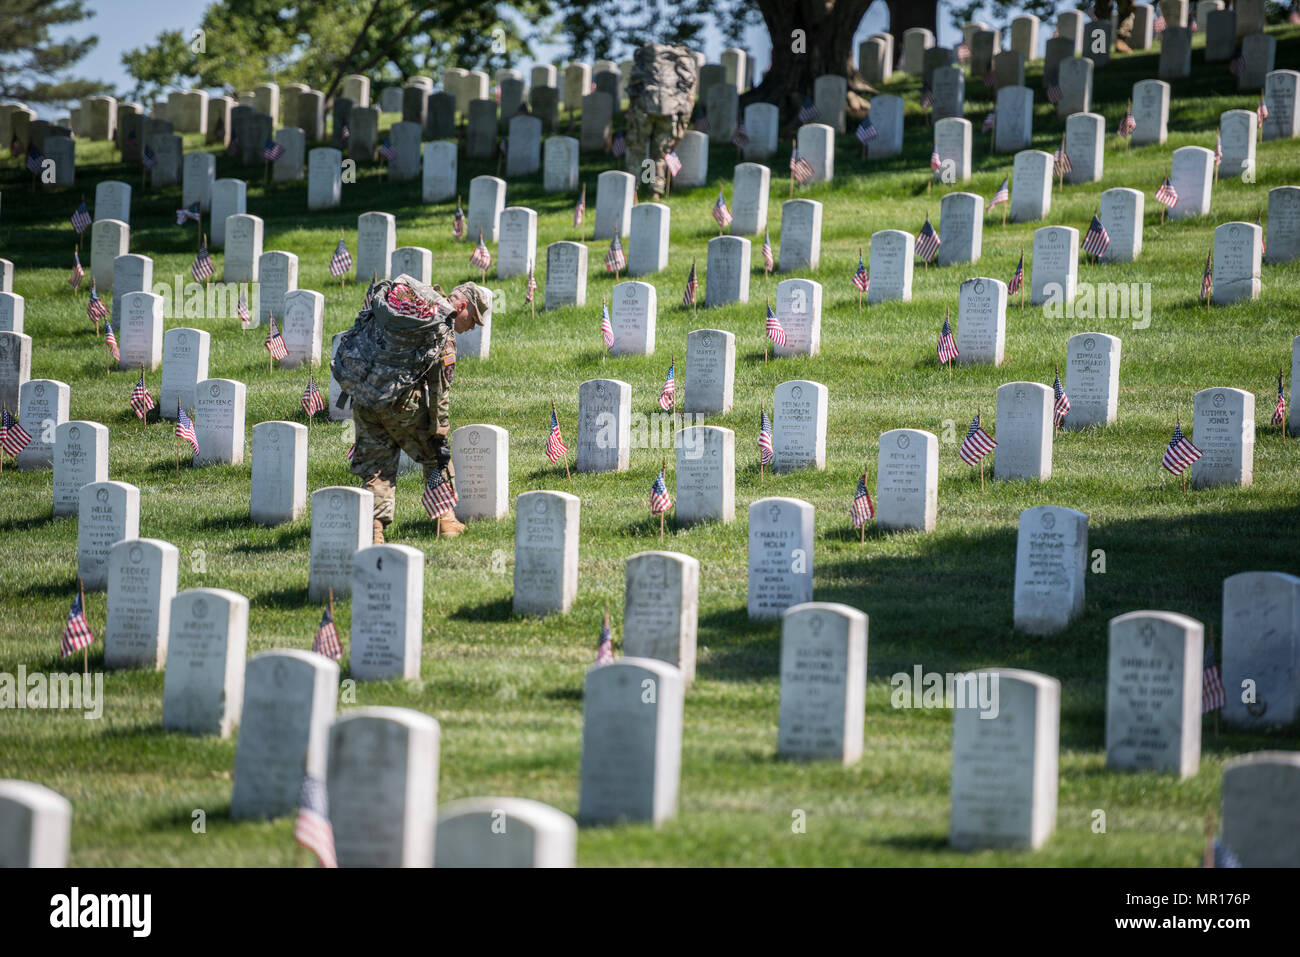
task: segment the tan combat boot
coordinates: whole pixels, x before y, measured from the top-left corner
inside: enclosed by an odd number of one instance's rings
[[[373,522],[373,544],[380,545],[385,543],[384,530],[384,524],[376,518]]]
[[[454,515],[449,514],[443,516],[438,519],[437,533],[438,537],[447,538],[459,536],[465,530],[466,526],[455,518]]]

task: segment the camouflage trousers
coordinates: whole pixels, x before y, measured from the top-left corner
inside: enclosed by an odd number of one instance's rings
[[[656,196],[663,196],[667,187],[665,157],[678,143],[679,133],[675,119],[671,117],[645,114],[637,110],[629,110],[627,117],[627,139],[626,170],[641,179],[644,160],[649,159],[653,165],[653,180],[650,184],[652,193]]]
[[[386,409],[352,407],[357,439],[350,472],[364,479],[364,485],[374,496],[373,517],[386,527],[393,521],[395,509],[395,486],[402,450],[423,468],[423,478],[426,483],[433,472],[441,471],[444,479],[454,484],[454,473],[450,460],[449,392],[444,371],[440,369],[437,375],[432,377],[427,399],[423,389],[413,390],[408,399]],[[435,378],[439,387],[433,388]]]

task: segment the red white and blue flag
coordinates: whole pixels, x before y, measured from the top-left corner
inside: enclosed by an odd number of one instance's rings
[[[270,315],[268,333],[264,344],[272,359],[283,360],[288,357],[288,350],[283,338],[275,323],[273,315]]]
[[[79,591],[71,603],[69,616],[62,635],[60,651],[61,656],[66,657],[93,644],[94,638],[84,614],[84,608],[81,594]]]
[[[576,227],[583,225],[586,204],[585,203],[585,183],[581,188],[580,197],[574,209],[573,224]]]
[[[204,282],[214,275],[215,269],[205,242],[201,247],[191,268],[191,274],[196,282]]]
[[[284,154],[285,150],[283,145],[272,140],[268,139],[264,145],[262,153],[265,162],[272,163],[278,160]]]
[[[927,217],[927,218],[915,241],[915,253],[916,257],[927,263],[933,261],[941,244],[940,238]]]
[[[1053,410],[1055,425],[1058,429],[1062,427],[1065,418],[1069,413],[1071,406],[1067,395],[1062,385],[1058,371],[1053,382],[1054,404]]]
[[[977,412],[959,449],[959,455],[968,465],[975,466],[979,465],[982,459],[997,446],[997,442],[982,429],[980,416]]]
[[[191,446],[194,456],[200,452],[193,421],[178,400],[177,409],[177,419],[174,432],[176,437],[186,442]]]
[[[720,190],[712,211],[713,218],[717,221],[721,229],[726,229],[732,221],[733,217],[728,208],[722,191]]]
[[[1172,184],[1170,177],[1166,176],[1155,194],[1155,199],[1167,207],[1171,209],[1178,203],[1178,194]]]
[[[617,232],[612,238],[604,260],[606,271],[617,273],[626,267],[626,257]]]
[[[103,301],[97,294],[94,281],[92,278],[92,289],[90,299],[88,303],[87,312],[88,318],[97,326],[99,320],[103,319],[108,316],[108,310]]]
[[[84,199],[79,205],[70,218],[72,226],[79,237],[92,223],[92,219]]]
[[[144,371],[142,370],[138,381],[132,391],[129,402],[130,406],[135,412],[138,418],[144,419],[147,412],[155,407],[155,402],[144,381]]]
[[[452,511],[459,500],[453,486],[444,476],[440,470],[434,470],[430,475],[425,487],[421,500],[430,520],[436,520]]]
[[[595,665],[600,666],[610,664],[615,661],[612,649],[612,635],[608,613],[604,617],[598,643]]]
[[[812,97],[806,97],[803,105],[798,112],[798,119],[801,124],[807,124],[816,121],[820,116],[819,111]]]
[[[986,207],[986,213],[990,211],[997,205],[1009,202],[1009,179],[1005,177],[1003,182],[991,199]]]
[[[660,515],[672,509],[672,501],[668,493],[666,486],[664,471],[661,469],[652,485],[650,492],[650,509],[652,515]]]
[[[325,402],[319,390],[314,381],[314,374],[309,373],[309,381],[301,397],[301,406],[309,419],[317,413],[325,409]]]
[[[322,868],[338,868],[332,827],[329,815],[327,790],[323,782],[309,773],[304,778],[299,799],[299,808],[294,827],[294,838],[296,842],[314,852]]]
[[[341,644],[331,610],[327,605],[323,612],[321,620],[313,640],[312,651],[338,661],[342,656]]]
[[[1286,417],[1286,398],[1282,373],[1279,371],[1277,385],[1277,396],[1271,419],[1271,425],[1283,425]]]
[[[120,361],[120,348],[110,320],[106,320],[105,343],[107,349],[109,353],[115,361]]]
[[[491,265],[491,257],[482,236],[481,229],[478,242],[470,257],[469,264],[472,267],[484,272]]]
[[[458,202],[453,221],[453,233],[454,239],[459,240],[464,238],[466,231],[466,217],[462,205]]]
[[[1208,300],[1212,294],[1213,286],[1212,259],[1213,249],[1207,255],[1206,265],[1204,269],[1200,291],[1200,298],[1203,300]]]
[[[1024,260],[1022,251],[1016,270],[1008,286],[1008,294],[1010,295],[1020,291],[1022,287],[1024,279]]]
[[[868,290],[870,285],[870,278],[863,259],[860,253],[859,265],[853,276],[853,283],[860,291],[864,292]]]
[[[814,170],[810,163],[800,156],[796,146],[791,153],[790,168],[791,174],[797,184],[804,185],[814,177]]]
[[[1226,696],[1219,668],[1215,659],[1213,643],[1205,645],[1203,660],[1202,689],[1202,714],[1222,708],[1226,702]]]
[[[1179,423],[1177,423],[1171,439],[1162,457],[1162,467],[1175,475],[1180,475],[1204,454],[1186,438]]]
[[[776,345],[784,347],[787,343],[787,337],[784,328],[769,303],[766,308],[765,335]]]
[[[858,140],[864,145],[874,140],[878,135],[878,130],[872,122],[869,116],[865,116],[856,129],[855,134]]]
[[[664,385],[658,398],[658,405],[667,412],[674,408],[676,391],[675,378],[675,361],[668,371]]]
[[[945,365],[959,355],[952,332],[949,318],[947,314],[937,344],[937,355],[941,365]]]
[[[1099,259],[1103,257],[1108,249],[1110,241],[1108,233],[1101,222],[1098,215],[1094,214],[1089,228],[1083,240],[1082,247],[1084,251],[1093,255]]]
[[[533,302],[538,285],[535,277],[534,266],[532,262],[529,262],[528,277],[525,303],[529,303]]]
[[[340,277],[347,273],[352,267],[353,261],[343,237],[341,236],[330,262],[330,273],[335,277]]]
[[[6,453],[15,457],[31,442],[31,435],[21,427],[5,406],[0,412],[0,445]]]
[[[771,463],[774,457],[771,422],[765,411],[761,409],[760,416],[760,427],[757,444],[759,449],[761,465],[766,465]]]
[[[670,150],[665,156],[664,160],[670,176],[675,177],[679,174],[683,166],[682,162],[674,150]]]
[[[546,451],[548,458],[551,462],[556,462],[567,453],[567,448],[563,441],[555,410],[552,408],[551,425],[546,446]]]
[[[602,305],[602,312],[600,328],[603,344],[606,349],[611,349],[615,340],[610,316],[607,305],[603,300]]]
[[[690,307],[695,303],[698,286],[698,282],[695,263],[693,262],[688,277],[682,301],[684,307]]]
[[[855,495],[851,503],[850,510],[853,528],[860,528],[875,517],[874,507],[868,490],[866,486],[866,476],[864,472],[859,481]]]
[[[73,288],[74,292],[78,290],[80,285],[84,278],[85,272],[79,260],[79,253],[74,250],[74,264],[68,283]]]
[[[198,222],[201,218],[201,209],[199,201],[195,201],[189,207],[176,210],[176,221],[178,226],[184,226],[187,222],[192,221]]]
[[[775,263],[772,245],[770,241],[770,233],[765,230],[765,237],[761,252],[764,260],[764,264],[765,272],[770,273],[773,271]]]

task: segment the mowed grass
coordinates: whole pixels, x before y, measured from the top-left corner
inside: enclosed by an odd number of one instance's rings
[[[358,684],[355,704],[417,708],[441,722],[440,799],[492,794],[530,797],[577,812],[583,683],[607,602],[619,635],[625,558],[660,545],[646,498],[666,449],[634,448],[627,473],[566,476],[543,456],[552,398],[569,444],[574,444],[579,382],[604,375],[631,383],[634,411],[651,413],[671,355],[685,381],[685,334],[700,327],[737,333],[735,408],[708,421],[737,432],[736,522],[669,531],[663,546],[701,561],[698,678],[686,702],[679,815],[666,826],[583,829],[578,860],[585,865],[1196,865],[1225,760],[1257,748],[1300,748],[1297,730],[1257,735],[1205,727],[1200,773],[1184,783],[1165,775],[1104,770],[1107,620],[1132,609],[1170,609],[1197,617],[1218,638],[1223,577],[1254,568],[1295,572],[1300,445],[1268,425],[1278,368],[1289,365],[1300,264],[1265,266],[1260,300],[1208,311],[1196,298],[1214,226],[1265,212],[1269,187],[1300,182],[1300,143],[1261,144],[1256,184],[1222,179],[1207,218],[1161,225],[1153,194],[1179,145],[1213,146],[1220,112],[1256,106],[1220,64],[1202,65],[1199,38],[1190,80],[1175,82],[1168,145],[1125,151],[1113,134],[1134,81],[1156,74],[1156,55],[1121,56],[1097,74],[1094,101],[1108,128],[1104,182],[1058,190],[1046,223],[1005,226],[989,215],[978,265],[916,271],[912,301],[859,309],[851,275],[874,230],[937,224],[942,187],[926,190],[931,133],[915,105],[918,82],[902,77],[885,88],[910,100],[905,155],[863,166],[853,136],[839,138],[835,183],[799,191],[825,204],[819,281],[824,287],[821,355],[763,362],[763,304],[779,278],[763,276],[756,237],[749,304],[689,312],[679,300],[693,258],[703,274],[718,186],[731,198],[732,146],[713,147],[709,187],[673,194],[670,268],[658,276],[658,342],[654,357],[601,359],[598,305],[613,283],[601,268],[606,242],[590,242],[588,306],[531,314],[520,277],[499,283],[490,360],[459,363],[452,401],[453,426],[490,422],[510,430],[510,492],[561,488],[582,498],[579,598],[569,614],[536,619],[511,614],[513,519],[474,523],[460,540],[438,542],[418,503],[419,478],[403,477],[392,539],[426,552],[422,680]],[[72,384],[72,417],[110,425],[110,477],[141,487],[141,534],[173,542],[181,551],[180,587],[227,587],[250,597],[249,652],[309,646],[321,609],[306,600],[309,519],[267,530],[248,521],[250,465],[177,471],[169,425],[140,425],[125,404],[136,373],[104,370],[104,351],[85,318],[86,296],[67,291],[72,235],[65,218],[98,178],[140,179],[99,144],[80,144],[77,188],[33,198],[24,175],[7,164],[0,238],[27,306],[26,328],[37,344],[31,374]],[[35,780],[66,794],[74,805],[74,865],[282,866],[297,862],[289,820],[231,823],[228,814],[235,743],[161,732],[162,672],[109,673],[102,721],[47,710],[0,713],[0,776]],[[956,853],[947,848],[952,715],[890,707],[889,675],[918,666],[941,673],[998,665],[1033,669],[1062,680],[1058,831],[1040,853]],[[865,754],[852,768],[776,760],[780,625],[746,617],[747,506],[766,495],[796,496],[816,506],[815,598],[858,606],[870,616]],[[1128,317],[1054,318],[1012,302],[1004,365],[938,369],[933,348],[946,309],[957,319],[958,283],[971,275],[1009,279],[1036,226],[1064,223],[1085,230],[1103,189],[1123,185],[1148,194],[1143,256],[1130,266],[1080,265],[1080,281],[1151,283],[1151,326],[1135,331]],[[1050,381],[1071,333],[1105,331],[1124,339],[1117,424],[1057,435],[1050,482],[980,484],[955,450],[977,406],[995,433],[995,388],[1008,380]],[[390,185],[368,165],[335,211],[307,213],[304,184],[263,185],[261,168],[242,169],[220,154],[217,174],[249,179],[248,210],[266,219],[266,248],[298,253],[301,286],[326,295],[325,339],[352,324],[361,292],[328,276],[329,258],[342,227],[355,254],[356,215],[374,209],[396,214],[399,243],[432,248],[435,279],[446,287],[470,277],[469,245],[451,241],[451,204],[421,205],[418,183]],[[63,670],[56,647],[75,585],[76,521],[51,519],[51,475],[4,469],[0,672]],[[1020,509],[1050,502],[1090,515],[1089,548],[1105,550],[1105,572],[1088,575],[1086,613],[1061,635],[1033,639],[1011,631],[1015,530]],[[878,434],[898,426],[931,430],[941,437],[938,529],[933,534],[868,534],[865,545],[849,527],[848,505],[864,462],[874,469]],[[1176,418],[1190,424],[1194,392],[1210,386],[1240,387],[1256,394],[1254,485],[1184,493],[1158,463]],[[754,446],[759,410],[780,382],[797,377],[825,382],[830,391],[826,471],[759,477]],[[298,420],[305,372],[268,371],[261,331],[241,333],[237,321],[196,316],[167,320],[213,332],[211,373],[248,384],[248,422]],[[155,257],[155,283],[189,271],[195,231],[174,226],[179,189],[135,191],[131,250]],[[542,287],[546,243],[572,237],[573,195],[546,195],[535,176],[509,184],[508,203],[538,210]],[[311,426],[308,489],[357,482],[346,470],[347,424]],[[990,197],[1012,166],[976,133],[974,178],[956,187]],[[769,229],[779,247],[789,143],[774,160]],[[1035,106],[1035,147],[1054,150],[1064,125],[1044,101]],[[1279,31],[1278,68],[1300,60],[1300,30]],[[977,131],[992,99],[972,78],[966,110]],[[591,223],[603,157],[582,157]],[[461,160],[461,191],[495,165]],[[104,595],[88,595],[90,625],[102,636]],[[207,833],[192,833],[193,810],[207,813]],[[337,618],[346,639],[351,607],[341,599]]]

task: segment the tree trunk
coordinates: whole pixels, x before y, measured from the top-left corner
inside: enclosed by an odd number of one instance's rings
[[[926,28],[937,36],[937,0],[886,0],[890,17],[889,33],[893,36],[896,57],[901,56],[904,31],[913,28]]]
[[[856,68],[853,35],[873,0],[757,0],[772,42],[772,65],[760,84],[741,98],[742,107],[751,102],[772,102],[780,108],[785,133],[798,125],[797,114],[805,99],[812,96],[816,77],[828,74],[845,76],[851,93],[874,92]],[[901,50],[901,29],[921,25],[935,26],[937,0],[889,0],[891,31],[896,31],[896,49]],[[905,20],[906,26],[899,28],[893,26]]]

